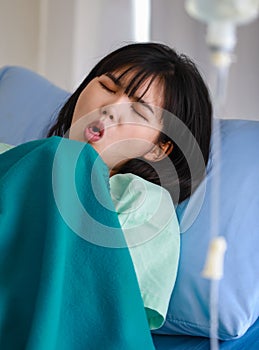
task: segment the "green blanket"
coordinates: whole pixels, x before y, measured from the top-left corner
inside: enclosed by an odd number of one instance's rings
[[[39,350],[113,349],[120,350],[154,349],[134,269],[109,192],[108,170],[91,146],[75,141],[53,137],[48,139],[29,142],[8,151],[0,156],[0,350],[32,349]]]

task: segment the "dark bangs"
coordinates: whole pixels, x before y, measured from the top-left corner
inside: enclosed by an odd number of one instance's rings
[[[170,86],[171,80],[168,80],[168,76],[172,77],[174,72],[174,62],[172,62],[171,51],[167,46],[159,45],[153,43],[147,44],[140,43],[120,48],[107,56],[98,63],[90,73],[88,77],[88,82],[98,76],[109,73],[114,73],[119,72],[118,80],[120,81],[127,77],[130,73],[133,77],[125,87],[125,92],[129,97],[133,97],[137,92],[138,89],[151,77],[150,81],[146,89],[141,96],[137,96],[141,98],[144,96],[154,81],[157,80],[159,84],[161,83],[163,87],[160,93],[164,95],[164,84]],[[165,105],[160,107],[165,108]]]
[[[104,73],[102,73],[99,75],[110,73],[114,74],[119,73],[119,75],[116,79],[117,82],[121,84],[125,88],[124,92],[129,98],[136,97],[140,100],[144,97],[147,92],[152,85],[155,80],[161,85],[161,92],[164,91],[164,80],[160,78],[160,74],[156,73],[147,67],[143,67],[138,65],[128,65],[127,63],[127,67],[120,67],[114,70],[110,70]],[[149,83],[146,88],[141,95],[137,94],[138,90],[150,79]],[[126,78],[131,77],[130,80]],[[160,106],[163,108],[165,106]],[[125,84],[125,80],[127,83]],[[164,100],[163,103],[164,105]]]

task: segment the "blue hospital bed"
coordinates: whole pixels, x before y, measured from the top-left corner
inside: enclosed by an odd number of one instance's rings
[[[18,144],[35,139],[45,138],[48,129],[55,119],[58,111],[70,93],[67,92],[57,87],[38,75],[23,68],[19,67],[5,67],[0,70],[0,142],[14,144]],[[171,324],[169,328],[164,328],[161,334],[154,333],[152,336],[156,350],[203,350],[210,349],[210,341],[206,336],[198,332],[194,335],[190,335],[184,328],[177,335],[177,329]],[[255,320],[259,316],[258,301],[253,312],[253,321],[244,335],[234,337],[230,340],[220,341],[219,345],[221,350],[255,350],[259,349],[259,319]],[[186,284],[185,274],[188,268],[180,260],[179,274],[179,278],[176,284],[176,292],[173,296],[171,308],[173,304],[177,307],[177,303],[175,302],[181,293],[181,286],[188,288],[192,288]],[[197,236],[193,242],[191,236],[187,239],[183,235],[182,254],[182,260],[187,259],[189,251],[186,247],[197,242]],[[258,278],[253,281],[255,285],[255,291],[254,295],[258,295]],[[251,285],[239,286],[248,290],[247,296],[253,287]],[[43,118],[46,113],[46,109],[51,112],[46,120]],[[254,244],[254,249],[258,250],[258,245]],[[259,236],[259,230],[254,234]],[[196,262],[192,260],[192,264],[195,266]],[[250,227],[246,228],[251,231],[252,223]],[[259,194],[255,192],[255,199]],[[22,119],[14,120],[13,117]],[[228,125],[225,130],[227,133]],[[243,204],[247,207],[247,203]]]

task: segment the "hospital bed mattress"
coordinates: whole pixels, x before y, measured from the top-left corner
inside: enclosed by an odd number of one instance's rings
[[[210,350],[210,340],[206,338],[189,336],[174,336],[170,335],[168,336],[164,335],[160,335],[154,334],[153,339],[156,350]],[[219,347],[220,350],[259,350],[259,318],[243,336],[237,339],[228,341],[220,342]]]

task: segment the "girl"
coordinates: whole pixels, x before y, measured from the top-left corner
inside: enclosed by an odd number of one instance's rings
[[[172,49],[165,45],[157,43],[138,43],[122,47],[102,59],[92,70],[62,108],[56,122],[49,132],[48,136],[56,135],[89,143],[96,150],[110,170],[110,188],[117,213],[129,247],[145,307],[150,328],[158,328],[164,323],[171,293],[176,278],[180,248],[179,229],[174,209],[174,205],[188,198],[204,178],[210,147],[212,106],[207,88],[194,63],[184,55],[179,55]],[[151,186],[150,182],[168,190],[173,200],[172,204],[168,199],[166,190],[159,193],[156,186]],[[139,178],[146,179],[149,183],[140,182]],[[137,178],[139,185],[134,185]]]
[[[165,45],[157,43],[138,43],[122,47],[102,59],[92,70],[68,100],[60,112],[56,122],[49,132],[48,136],[56,135],[68,137],[90,143],[101,155],[110,169],[110,175],[121,173],[131,173],[139,176],[153,183],[161,185],[169,191],[175,204],[189,197],[198,186],[205,174],[205,167],[208,161],[210,145],[212,108],[208,90],[194,63],[184,55],[179,55],[172,49]],[[94,112],[91,119],[89,112]],[[170,167],[168,159],[172,162]]]

